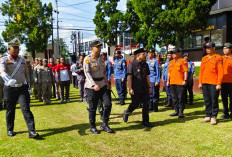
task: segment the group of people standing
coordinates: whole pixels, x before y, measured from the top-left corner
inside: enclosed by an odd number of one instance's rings
[[[14,123],[16,103],[19,102],[27,124],[30,138],[35,138],[39,136],[35,131],[34,117],[30,109],[30,90],[33,85],[35,98],[46,104],[50,104],[52,95],[52,86],[54,96],[63,103],[64,101],[70,102],[69,95],[70,83],[73,82],[75,88],[78,84],[80,90],[81,102],[86,101],[89,105],[88,110],[89,114],[90,132],[94,134],[99,134],[100,132],[96,127],[96,112],[99,104],[103,104],[101,111],[101,118],[103,122],[100,128],[109,133],[115,132],[108,125],[112,107],[111,90],[111,79],[112,69],[114,72],[114,78],[119,100],[118,104],[125,105],[125,100],[127,97],[127,87],[132,101],[123,114],[123,121],[127,122],[134,110],[141,106],[142,108],[142,124],[146,127],[153,127],[149,120],[149,111],[158,112],[160,81],[161,77],[163,79],[167,96],[167,103],[165,106],[174,108],[174,113],[170,114],[171,117],[176,116],[179,118],[184,118],[185,105],[187,102],[187,90],[189,93],[189,104],[193,105],[193,87],[194,63],[188,60],[188,55],[186,52],[181,58],[181,51],[175,48],[169,49],[167,55],[167,60],[164,65],[162,74],[159,58],[156,58],[154,50],[150,50],[138,49],[131,54],[131,62],[126,62],[120,51],[116,51],[113,66],[107,58],[107,53],[101,53],[101,44],[98,40],[91,43],[91,54],[86,56],[80,56],[79,61],[72,65],[66,64],[64,57],[56,58],[56,65],[53,58],[49,58],[49,62],[45,59],[36,58],[34,64],[30,65],[30,61],[18,55],[20,42],[18,39],[14,39],[9,42],[9,55],[1,58],[0,63],[0,74],[4,82],[4,86],[3,90],[6,112],[7,132],[8,136],[14,136]],[[213,125],[217,124],[216,118],[219,110],[218,102],[219,90],[221,92],[224,110],[221,118],[232,118],[232,105],[228,106],[228,97],[232,100],[232,57],[231,52],[232,48],[232,44],[226,43],[223,48],[224,56],[215,53],[215,43],[209,42],[205,46],[207,55],[202,58],[199,77],[199,88],[202,88],[206,109],[206,117],[200,122],[204,123],[209,122]],[[64,98],[64,88],[67,92]]]

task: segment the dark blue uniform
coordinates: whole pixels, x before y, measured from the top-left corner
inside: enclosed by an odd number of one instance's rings
[[[193,77],[191,80],[191,76],[194,71],[195,71],[195,67],[193,62],[191,61],[189,61],[188,64],[188,72],[187,83],[185,91],[185,101],[187,104],[187,90],[189,93],[189,103],[192,104],[193,102]]]
[[[126,72],[127,70],[126,63],[125,59],[121,58],[119,59],[115,59],[114,70],[114,76],[116,88],[121,105],[122,104],[124,104],[124,102],[126,95]],[[124,82],[122,82],[122,78],[124,78]]]
[[[158,62],[159,61],[155,58],[151,59],[153,60],[147,60],[147,63],[149,67],[150,75],[149,75],[151,87],[152,89],[152,93],[150,95],[150,104],[149,109],[151,110],[158,111],[159,95],[159,86],[155,86],[155,83],[159,83],[160,81],[160,72]]]
[[[164,65],[163,71],[163,75],[162,80],[163,78],[166,93],[168,101],[168,104],[164,106],[170,106],[168,107],[172,106],[172,99],[170,89],[167,85],[168,72],[169,64],[169,62],[171,61],[167,60]]]

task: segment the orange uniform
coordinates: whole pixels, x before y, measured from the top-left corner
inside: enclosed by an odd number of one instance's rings
[[[170,85],[182,85],[182,84],[184,80],[184,72],[188,72],[188,68],[187,64],[188,65],[187,61],[181,58],[176,59],[178,60],[173,59],[171,62],[170,60],[168,72],[170,76]]]
[[[230,54],[230,57],[229,55],[227,59],[226,56],[221,57],[223,58],[223,76],[222,83],[232,83],[232,57]]]
[[[217,85],[221,85],[223,76],[223,67],[222,62],[223,62],[222,58],[223,57],[218,54],[215,54],[210,57],[211,56],[207,55],[202,58],[202,62],[200,67],[199,82],[201,84],[208,84]]]

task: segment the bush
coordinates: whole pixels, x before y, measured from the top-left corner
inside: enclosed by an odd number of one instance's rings
[[[201,66],[195,66],[195,69],[194,78],[198,78],[199,77],[200,67]]]

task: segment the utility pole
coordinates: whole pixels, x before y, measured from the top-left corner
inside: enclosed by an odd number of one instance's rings
[[[81,42],[80,31],[78,31],[78,44],[79,56],[81,55]]]
[[[57,13],[57,39],[58,45],[57,43],[58,47],[57,49],[58,51],[58,56],[61,57],[60,51],[60,47],[59,36],[59,24],[58,13],[59,15],[58,6],[58,0],[56,0],[56,8],[55,12]]]

